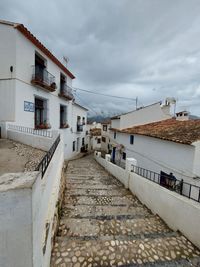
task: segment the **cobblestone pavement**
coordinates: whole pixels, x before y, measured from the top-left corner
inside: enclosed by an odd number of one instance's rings
[[[84,158],[70,162],[67,171],[67,183],[59,228],[54,247],[52,252],[51,267],[61,267],[126,266],[200,266],[200,252],[182,235],[169,229],[167,226],[158,216],[154,215],[114,178],[110,175],[100,166],[95,161],[90,155]]]
[[[41,160],[44,156],[46,152],[32,147],[18,142],[7,139],[0,139],[0,175],[2,175],[6,173],[23,172],[34,171],[38,165]]]

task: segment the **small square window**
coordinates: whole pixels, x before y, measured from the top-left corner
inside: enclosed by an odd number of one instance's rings
[[[102,137],[102,142],[106,143],[104,142],[106,142],[106,138],[104,137]]]
[[[101,142],[101,138],[98,138],[97,141],[98,144],[102,143]]]
[[[130,144],[134,144],[134,135],[130,135]]]

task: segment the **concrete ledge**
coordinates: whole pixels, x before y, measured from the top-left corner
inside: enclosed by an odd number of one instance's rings
[[[32,188],[33,185],[37,178],[40,174],[40,172],[28,172],[24,173],[24,172],[22,173],[8,173],[1,176],[0,177],[0,192],[6,192],[6,191],[19,189]]]

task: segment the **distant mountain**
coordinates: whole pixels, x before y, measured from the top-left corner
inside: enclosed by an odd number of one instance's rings
[[[110,119],[110,117],[101,115],[98,115],[94,116],[88,117],[87,122],[90,124],[94,122],[100,123],[104,121],[106,121]]]

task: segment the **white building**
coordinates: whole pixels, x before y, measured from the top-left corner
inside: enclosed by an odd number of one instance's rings
[[[87,124],[88,141],[88,144],[89,150],[101,150],[101,124],[99,123],[94,122],[91,124]]]
[[[154,122],[168,119],[172,117],[170,113],[170,103],[166,101],[167,102],[163,105],[159,102],[131,111],[111,118],[111,128],[123,129],[129,127],[145,124],[152,122]]]
[[[112,121],[108,120],[101,123],[101,150],[107,153],[111,152],[110,151],[110,144],[109,146],[110,140],[110,132],[111,122]]]
[[[182,179],[186,182],[192,183],[198,185],[200,181],[197,177],[200,177],[200,167],[199,163],[200,159],[200,120],[187,120],[181,121],[177,119],[173,118],[152,123],[135,126],[123,129],[111,129],[111,133],[110,135],[112,147],[112,158],[117,164],[121,164],[125,163],[126,158],[136,158],[138,166],[159,173],[163,171],[167,173],[173,172],[177,179]]]
[[[72,81],[75,77],[30,31],[21,24],[13,23],[4,21],[0,21],[0,34],[1,38],[0,47],[0,122],[2,130],[2,134],[6,135],[5,129],[10,125],[17,125],[41,130],[45,129],[58,130],[64,142],[64,151],[65,159],[75,156],[80,152],[81,148],[85,143],[86,129],[85,125],[87,120],[87,109],[75,103],[74,97],[72,93]]]

